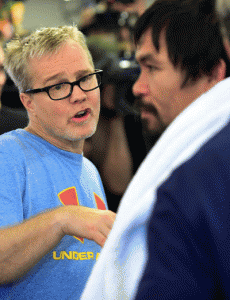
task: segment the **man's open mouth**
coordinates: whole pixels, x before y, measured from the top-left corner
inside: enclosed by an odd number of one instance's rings
[[[90,113],[90,109],[87,109],[80,111],[73,117],[76,118],[81,118],[89,114]]]
[[[87,109],[79,111],[79,112],[75,114],[72,118],[72,120],[80,120],[78,121],[86,119],[89,115],[91,111],[88,107]]]

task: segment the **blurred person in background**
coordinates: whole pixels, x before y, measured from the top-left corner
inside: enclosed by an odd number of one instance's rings
[[[108,201],[108,205],[111,210],[116,212],[119,206],[120,200],[126,189],[130,181],[152,145],[156,141],[157,137],[150,136],[143,132],[139,114],[132,107],[134,103],[135,99],[132,92],[132,86],[139,74],[139,68],[135,61],[134,54],[134,45],[132,36],[135,23],[139,14],[143,13],[146,6],[146,1],[126,1],[99,1],[97,5],[93,5],[82,12],[80,19],[81,30],[85,33],[96,67],[103,70],[103,83],[101,87],[101,111],[97,130],[94,136],[86,140],[84,151],[85,156],[89,158],[98,168],[101,175]]]
[[[0,39],[5,42],[6,42],[12,39],[15,35],[19,35],[21,36],[27,33],[27,30],[24,29],[22,25],[25,11],[25,6],[23,2],[24,1],[22,1],[0,0]]]
[[[25,9],[24,4],[20,1],[6,1],[0,0],[0,39],[1,43],[0,48],[0,83],[1,87],[0,96],[0,134],[19,128],[23,128],[27,126],[28,122],[28,119],[26,111],[20,103],[19,97],[15,87],[11,85],[11,81],[9,77],[5,74],[3,66],[4,54],[3,50],[5,42],[9,41],[15,34],[20,35],[25,34],[26,30],[23,29],[22,23]]]
[[[29,121],[27,128],[10,131],[0,136],[0,254],[0,299],[67,299],[73,292],[77,280],[79,298],[93,266],[111,230],[116,214],[107,210],[106,198],[100,176],[95,166],[83,156],[84,140],[95,133],[100,111],[100,96],[101,70],[95,70],[94,65],[83,35],[75,26],[40,28],[25,38],[14,39],[7,44],[4,64],[5,68],[19,90],[21,100],[28,113]]]
[[[5,105],[2,104],[1,99],[2,92],[4,88],[6,81],[6,76],[3,65],[4,57],[4,52],[2,47],[0,45],[0,134],[19,128],[23,128],[27,126],[28,122],[27,112],[23,109],[14,109]],[[10,97],[11,93],[9,93],[8,97]]]
[[[205,0],[157,0],[138,20],[135,30],[136,58],[141,68],[140,76],[132,88],[137,99],[142,119],[147,130],[152,134],[161,133],[160,138],[148,154],[130,183],[122,199],[114,226],[88,281],[81,299],[135,299],[139,300],[154,299],[230,299],[229,279],[230,211],[230,154],[230,104],[229,51],[229,42],[223,42],[222,25],[215,11],[215,1]],[[223,13],[229,17],[224,6]]]
[[[97,67],[103,69],[103,82],[101,88],[101,110],[97,129],[94,135],[90,138],[86,140],[84,150],[84,155],[90,159],[98,168],[105,188],[109,208],[116,213],[121,198],[135,172],[146,155],[147,151],[139,118],[127,103],[123,108],[120,104],[121,97],[132,101],[131,87],[133,80],[126,72],[116,68],[119,61],[116,57],[107,55],[106,51],[90,44],[89,47]],[[138,140],[138,148],[136,143]]]

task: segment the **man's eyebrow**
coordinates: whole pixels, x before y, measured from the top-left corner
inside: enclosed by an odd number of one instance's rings
[[[46,84],[50,81],[52,81],[61,77],[61,74],[56,74],[52,76],[47,78],[43,81],[43,84]]]
[[[153,55],[151,54],[141,54],[136,56],[136,60],[139,64],[141,63],[143,64],[148,62],[153,63],[158,65],[162,63],[159,60],[155,59]]]
[[[51,81],[63,79],[65,77],[65,73],[63,72],[56,74],[52,76],[46,78],[43,82],[44,86],[45,85],[49,82]],[[75,73],[76,78],[78,77],[80,78],[85,76],[89,74],[94,71],[87,69],[83,70],[80,70]]]

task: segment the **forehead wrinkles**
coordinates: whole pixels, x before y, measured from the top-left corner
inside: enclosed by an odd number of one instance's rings
[[[47,84],[48,81],[58,79],[68,80],[67,77],[72,75],[77,76],[84,76],[88,73],[95,71],[86,53],[81,45],[73,43],[67,43],[62,46],[57,53],[47,53],[41,56],[35,56],[29,60],[28,69],[32,84],[39,79],[40,84]]]

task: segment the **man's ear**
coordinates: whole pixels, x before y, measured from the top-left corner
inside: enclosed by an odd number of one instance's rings
[[[212,77],[216,82],[217,83],[221,81],[226,78],[226,64],[224,60],[222,59],[221,58],[218,64],[213,71],[213,75]]]
[[[34,104],[33,97],[30,95],[25,93],[21,93],[20,96],[21,101],[23,105],[27,111],[28,112],[33,113],[34,109]]]

